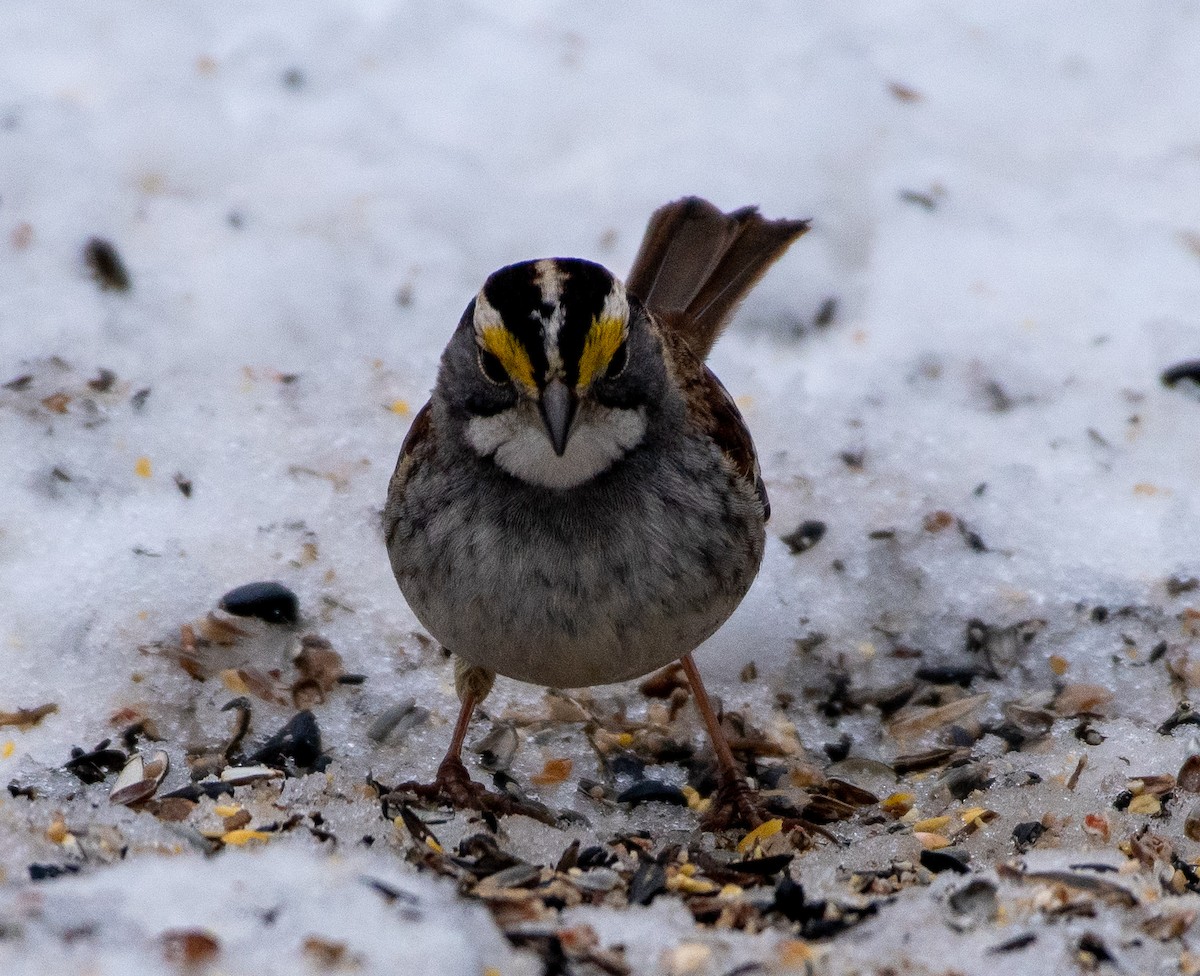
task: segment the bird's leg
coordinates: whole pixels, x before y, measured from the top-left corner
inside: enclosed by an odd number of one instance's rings
[[[718,766],[718,790],[713,798],[712,805],[703,822],[706,829],[715,830],[736,826],[754,828],[772,817],[764,811],[760,800],[748,786],[736,764],[732,751],[691,654],[683,655],[681,662],[695,701],[713,746]]]
[[[461,759],[462,749],[474,710],[489,694],[495,678],[494,672],[466,664],[456,659],[455,685],[461,704],[450,744],[432,783],[422,784],[411,781],[402,784],[395,790],[458,808],[470,808],[498,815],[523,814],[550,824],[556,822],[553,815],[546,807],[522,801],[509,795],[493,792],[471,779]]]

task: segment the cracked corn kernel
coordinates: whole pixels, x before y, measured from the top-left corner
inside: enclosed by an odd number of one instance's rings
[[[754,845],[780,832],[783,826],[782,820],[777,818],[765,822],[747,833],[737,844],[739,854],[753,849]]]
[[[138,477],[145,478],[150,478],[152,475],[152,467],[149,457],[142,456],[137,459],[134,468],[135,473]]]
[[[947,815],[942,815],[921,820],[912,824],[913,833],[931,833],[939,831],[947,827],[951,822],[951,818]]]
[[[1159,814],[1162,809],[1162,804],[1158,797],[1149,793],[1144,793],[1134,797],[1127,808],[1128,812],[1137,815],[1144,815],[1153,816]]]
[[[270,839],[272,835],[263,831],[243,828],[224,833],[220,838],[221,842],[227,845],[242,846],[252,841],[265,841]]]

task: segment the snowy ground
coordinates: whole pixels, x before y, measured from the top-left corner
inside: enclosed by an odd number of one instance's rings
[[[5,0],[0,6],[0,553],[0,713],[57,705],[36,722],[11,713],[0,737],[0,967],[6,973],[174,971],[181,956],[229,973],[356,967],[363,973],[665,972],[1034,973],[1078,967],[1143,972],[1200,972],[1193,773],[1168,783],[1193,749],[1194,723],[1158,731],[1200,682],[1200,400],[1159,383],[1161,369],[1200,353],[1200,12],[1186,2],[724,4],[300,3]],[[712,358],[756,435],[775,511],[765,568],[741,611],[698,655],[716,693],[780,748],[785,783],[813,788],[836,775],[891,801],[850,812],[786,869],[810,897],[876,914],[826,935],[779,912],[778,880],[720,896],[747,909],[708,925],[676,857],[665,857],[673,886],[645,907],[622,907],[636,851],[604,871],[521,880],[511,892],[459,894],[443,858],[382,810],[368,782],[430,775],[455,710],[450,667],[419,633],[390,576],[377,519],[396,451],[461,310],[491,269],[533,255],[583,255],[625,271],[650,211],[686,192],[814,224],[756,292]],[[500,849],[552,869],[574,838],[585,848],[643,829],[651,858],[670,843],[712,850],[692,811],[652,803],[623,811],[580,794],[579,779],[605,780],[582,714],[628,723],[635,755],[666,709],[629,684],[563,700],[502,680],[487,712],[519,729],[510,773],[533,796],[586,818],[556,829],[515,817],[500,825]],[[235,721],[222,707],[239,693],[253,700],[247,753],[294,715],[292,645],[304,632],[326,638],[363,683],[336,685],[314,707],[329,765],[321,772],[247,786],[187,808],[132,810],[109,802],[115,774],[88,786],[62,767],[71,756],[146,720],[172,766],[159,796],[190,783],[188,759],[220,752]],[[300,595],[301,627],[254,626],[223,647],[204,618],[233,585],[275,578]],[[133,287],[103,290],[82,257],[90,237],[113,243]],[[376,743],[366,731],[388,708],[411,698],[430,715]],[[579,885],[586,873],[596,903],[557,908],[534,899],[539,884]],[[897,779],[885,762],[949,743],[962,751]],[[430,826],[447,853],[486,824],[433,816]],[[820,543],[795,556],[781,539],[806,519],[827,524]],[[914,866],[942,837],[972,874]],[[180,666],[185,624],[199,635],[198,681]],[[688,705],[669,728],[704,746]],[[669,762],[645,773],[678,786],[688,773]],[[1043,832],[1018,851],[1013,829],[1036,820]]]

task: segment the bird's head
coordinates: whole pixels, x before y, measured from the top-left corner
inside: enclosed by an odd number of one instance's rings
[[[641,443],[646,434],[647,412],[663,386],[665,373],[660,350],[638,303],[630,300],[621,282],[601,265],[578,259],[545,259],[506,266],[490,276],[466,312],[445,357],[439,383],[463,413],[465,439],[473,449],[518,479],[548,488],[571,489],[597,476]]]

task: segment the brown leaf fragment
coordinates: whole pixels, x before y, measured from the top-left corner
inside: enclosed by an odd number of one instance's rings
[[[176,929],[163,932],[161,938],[164,956],[168,962],[195,966],[209,961],[216,957],[220,950],[219,940],[208,931],[197,929]]]
[[[1146,919],[1142,924],[1142,932],[1163,942],[1181,938],[1191,928],[1197,917],[1197,910],[1188,908],[1161,913]]]
[[[937,510],[927,514],[923,519],[923,527],[925,531],[932,533],[936,533],[948,528],[956,523],[956,519],[954,515],[948,511],[944,510]]]
[[[337,684],[344,672],[342,657],[324,637],[309,633],[301,638],[299,651],[293,658],[293,663],[300,674],[290,687],[294,705],[299,708],[305,708],[325,701],[326,696]]]
[[[681,664],[675,663],[654,673],[639,685],[639,690],[645,697],[667,699],[676,688],[687,688],[687,682]]]
[[[186,820],[197,806],[197,802],[181,797],[168,797],[150,801],[142,808],[163,822],[180,822]]]
[[[200,621],[199,630],[201,638],[219,646],[235,646],[241,638],[248,636],[249,632],[239,627],[230,621],[217,617],[210,613]]]
[[[1113,701],[1114,696],[1111,691],[1100,685],[1084,683],[1066,684],[1056,697],[1052,706],[1053,710],[1062,717],[1071,718],[1089,715],[1104,715],[1108,705]]]
[[[892,96],[904,103],[913,103],[923,100],[923,95],[919,92],[906,84],[896,81],[888,82],[888,89]]]
[[[989,695],[985,693],[967,697],[942,705],[929,708],[908,707],[899,712],[890,724],[889,729],[894,737],[901,740],[912,739],[965,718],[988,701]]]
[[[309,936],[304,939],[303,946],[303,951],[316,964],[324,968],[333,968],[339,965],[345,960],[347,953],[347,947],[345,943],[332,941],[319,936]]]
[[[66,414],[68,406],[72,399],[70,395],[64,392],[60,391],[42,399],[41,403],[44,407],[52,412],[60,414]]]
[[[32,708],[19,708],[15,711],[10,712],[0,711],[0,726],[14,726],[23,731],[38,725],[43,718],[58,711],[58,705],[54,703],[46,703]]]

